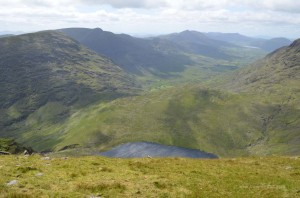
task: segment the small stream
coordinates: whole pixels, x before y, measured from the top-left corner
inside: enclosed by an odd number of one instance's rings
[[[131,142],[133,143],[128,143],[122,144],[107,151],[99,153],[99,155],[103,156],[119,158],[131,158],[154,157],[175,157],[196,158],[217,158],[219,157],[213,154],[204,152],[200,150],[180,147],[174,146],[168,146],[160,144],[147,142]]]

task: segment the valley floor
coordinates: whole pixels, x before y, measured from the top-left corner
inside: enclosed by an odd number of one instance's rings
[[[28,157],[22,156],[0,156],[0,197],[17,197],[21,198],[34,197],[300,197],[300,157],[275,157],[259,158],[215,159],[211,160],[203,159],[165,158],[123,159],[113,159],[101,157],[71,157],[67,158],[55,157],[42,157],[38,155]]]

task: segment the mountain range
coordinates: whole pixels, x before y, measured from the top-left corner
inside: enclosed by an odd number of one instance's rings
[[[163,78],[172,76],[174,72],[179,73],[189,69],[189,66],[195,66],[203,72],[205,72],[201,66],[201,62],[213,62],[205,65],[212,65],[217,68],[220,65],[233,65],[239,67],[250,62],[249,59],[253,60],[253,57],[260,58],[266,54],[263,50],[257,49],[250,49],[232,44],[227,42],[212,39],[199,32],[193,31],[185,31],[168,35],[146,38],[137,38],[124,34],[115,34],[111,32],[105,31],[99,28],[93,29],[79,28],[58,29],[85,46],[93,50],[99,54],[107,56],[126,71],[134,74],[143,75],[153,74],[157,77],[163,76]],[[224,69],[231,70],[230,67]]]
[[[251,40],[240,35],[230,35],[231,40],[238,38],[235,43],[227,38],[222,40],[220,34],[208,34],[192,31],[187,31],[156,37],[142,39],[123,34],[116,34],[98,29],[73,28],[51,31],[45,31],[23,35],[0,38],[0,109],[0,137],[13,137],[19,142],[31,147],[38,151],[62,150],[75,147],[95,150],[106,150],[121,143],[137,141],[147,141],[202,150],[220,156],[233,156],[287,154],[300,154],[299,70],[300,41],[296,40],[287,47],[282,47],[258,61],[266,52],[263,48],[242,47]],[[145,89],[145,82],[152,88],[160,85],[161,89]]]
[[[162,72],[171,71],[181,71],[184,69],[184,65],[193,63],[186,55],[180,53],[180,48],[172,43],[164,42],[163,45],[166,49],[163,51],[159,50],[160,41],[154,41],[147,39],[136,38],[125,34],[115,34],[111,32],[104,31],[99,28],[94,29],[80,28],[70,28],[60,30],[78,41],[82,44],[98,53],[110,58],[117,64],[121,66],[125,71],[140,74],[144,71],[142,70],[151,71],[151,68]]]
[[[210,32],[208,33],[204,33],[206,36],[213,39],[227,42],[241,46],[256,47],[268,52],[271,52],[281,47],[291,45],[292,41],[286,38],[277,38],[267,39],[250,37],[246,36],[236,33],[226,33]]]

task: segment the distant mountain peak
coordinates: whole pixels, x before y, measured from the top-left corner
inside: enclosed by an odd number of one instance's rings
[[[177,34],[197,34],[198,36],[201,35],[206,36],[201,32],[200,32],[193,30],[187,30],[183,31]]]
[[[98,27],[93,29],[96,31],[102,32],[104,31],[100,28]]]
[[[180,33],[202,33],[194,30],[193,30],[185,30]]]

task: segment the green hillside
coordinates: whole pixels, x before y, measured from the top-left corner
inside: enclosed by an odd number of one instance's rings
[[[205,87],[198,84],[177,85],[173,83],[170,88],[158,89],[135,96],[128,96],[135,93],[135,81],[107,59],[101,57],[81,46],[76,42],[60,33],[52,31],[2,39],[2,54],[1,78],[7,85],[1,88],[2,109],[1,114],[1,136],[13,136],[21,143],[32,146],[36,151],[55,150],[77,147],[93,151],[107,149],[124,142],[139,141],[147,141],[198,149],[215,154],[222,157],[229,156],[268,155],[274,154],[296,155],[300,153],[300,140],[299,127],[300,123],[299,100],[299,40],[294,42],[291,46],[274,52],[261,61],[225,77],[221,77],[213,83],[209,84],[210,88]],[[129,97],[116,99],[115,98],[126,95]]]
[[[94,147],[107,148],[124,142],[133,141],[151,141],[170,145],[174,145],[192,148],[196,148],[223,156],[234,155],[247,155],[246,149],[249,144],[253,143],[261,137],[261,128],[263,124],[259,118],[253,117],[256,105],[250,105],[245,106],[249,101],[246,97],[242,97],[235,94],[228,94],[217,91],[204,89],[196,87],[185,86],[187,87],[176,88],[170,89],[141,96],[122,99],[106,104],[101,104],[95,105],[80,111],[75,114],[64,124],[59,126],[59,129],[64,131],[63,140],[55,149],[59,149],[65,146],[79,143],[84,147]],[[254,124],[256,127],[252,128]],[[249,133],[242,133],[245,131]]]
[[[214,89],[193,85],[179,86],[134,97],[119,99],[109,103],[99,103],[74,113],[67,121],[45,129],[53,134],[55,130],[64,133],[60,137],[60,143],[51,145],[54,149],[58,150],[68,145],[78,144],[83,147],[91,147],[101,149],[106,149],[123,142],[134,141],[148,141],[199,149],[222,156],[261,155],[281,154],[290,155],[300,154],[300,137],[299,128],[300,124],[299,97],[299,63],[299,39],[289,47],[276,51],[257,63],[233,74],[231,78],[216,82],[219,86],[211,85]],[[254,77],[255,81],[249,80]]]
[[[127,96],[136,92],[136,88],[135,81],[121,69],[106,58],[102,57],[82,46],[76,41],[60,33],[53,31],[46,31],[42,32],[4,38],[0,38],[0,136],[12,136],[21,138],[23,130],[27,126],[36,125],[40,130],[32,132],[37,136],[44,135],[42,125],[45,120],[50,123],[58,123],[63,122],[70,115],[73,110],[90,104],[96,101],[106,101],[123,96]],[[29,119],[36,115],[35,120]]]
[[[186,86],[188,87],[175,88],[140,96],[117,100],[108,104],[98,104],[77,112],[65,123],[56,127],[64,132],[63,139],[55,148],[58,150],[68,145],[79,144],[83,147],[108,148],[124,142],[137,141],[151,141],[166,144],[199,149],[222,156],[286,154],[299,154],[299,111],[292,106],[283,106],[280,100],[273,101],[267,96],[256,96],[249,94],[231,94],[213,90]]]
[[[224,79],[219,79],[224,81],[220,83],[221,87],[236,91],[245,92],[263,93],[267,92],[270,93],[274,93],[278,92],[278,96],[286,92],[289,94],[299,94],[300,68],[300,40],[298,39],[289,46],[284,48],[279,49],[268,55],[263,59],[248,66],[238,71]]]

